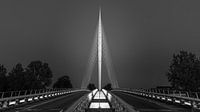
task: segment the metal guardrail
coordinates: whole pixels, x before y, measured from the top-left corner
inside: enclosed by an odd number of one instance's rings
[[[115,112],[135,112],[135,110],[128,108],[126,104],[122,102],[119,98],[108,91],[102,90],[104,95],[105,95],[107,100],[108,100]],[[97,92],[97,90],[94,90],[87,94],[77,101],[73,107],[67,111],[65,112],[86,112],[92,100]]]
[[[187,96],[181,93],[182,92],[177,92],[180,94],[172,94],[168,93],[168,94],[164,92],[163,93],[159,93],[151,91],[147,91],[143,89],[117,89],[114,91],[119,91],[128,93],[136,95],[150,98],[155,99],[166,102],[169,102],[181,105],[188,106],[189,106],[196,109],[200,109],[200,100],[198,96],[198,98],[190,97],[189,95]]]
[[[188,97],[192,98],[196,98],[199,99],[200,97],[200,92],[195,92],[183,91],[179,90],[165,89],[152,88],[150,89],[139,89],[137,90],[148,92],[154,93],[167,94],[178,96]]]
[[[0,92],[0,97],[1,95],[0,99],[12,97],[19,96],[28,95],[42,93],[46,93],[54,91],[58,91],[65,90],[67,89],[41,89],[37,90],[26,90],[14,91]]]
[[[59,96],[66,94],[72,93],[75,92],[84,91],[86,90],[75,89],[71,90],[73,89],[47,89],[43,90],[33,90],[17,91],[3,92],[1,93],[0,104],[0,110],[2,109],[6,109],[16,106],[32,102],[42,100],[51,98]]]

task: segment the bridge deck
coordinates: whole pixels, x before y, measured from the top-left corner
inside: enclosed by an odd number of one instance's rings
[[[113,93],[119,97],[134,108],[140,111],[141,112],[194,112],[189,108],[188,108],[180,106],[167,104],[153,100],[148,99],[126,93],[114,91]]]
[[[172,104],[167,104],[160,101],[158,101],[143,97],[134,95],[132,94],[119,91],[112,91],[113,95],[114,94],[123,100],[131,106],[131,107],[140,112],[197,112],[190,109],[192,108],[180,106]],[[51,99],[43,101],[35,102],[30,104],[22,105],[24,106],[19,106],[13,109],[8,110],[5,112],[61,112],[66,110],[71,106],[72,106],[74,102],[78,101],[79,97],[80,98],[88,92],[82,92],[84,91],[80,92],[77,92],[66,95]],[[98,110],[99,111],[100,107],[102,110],[103,111],[114,111],[114,109],[107,98],[108,97],[104,97],[105,95],[101,90],[101,94],[100,92],[97,92],[92,99],[88,108],[89,109],[85,109],[89,112],[94,112]],[[109,108],[102,108],[104,107],[107,102],[110,105]],[[93,108],[92,103],[94,103],[94,107]],[[105,103],[103,104],[101,106],[101,103]],[[97,105],[97,109],[96,107]]]
[[[21,107],[20,107],[6,111],[7,112],[17,112],[15,111],[22,112],[28,112],[26,111],[31,112],[60,112],[60,111],[68,109],[71,105],[86,93],[87,92],[76,92],[65,96],[63,96],[49,100],[40,102],[38,104],[38,102],[31,104]]]

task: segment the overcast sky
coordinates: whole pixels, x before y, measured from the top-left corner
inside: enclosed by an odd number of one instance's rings
[[[54,74],[54,80],[63,75],[69,75],[75,87],[80,87],[82,78],[86,74],[87,62],[90,52],[98,20],[98,15],[99,5],[102,9],[102,17],[104,28],[113,62],[114,67],[119,84],[120,87],[144,88],[154,87],[158,85],[168,85],[166,74],[173,54],[183,50],[191,51],[199,56],[200,52],[200,13],[199,0],[61,0],[0,0],[0,63],[5,65],[10,70],[16,63],[20,62],[25,66],[31,61],[36,60],[40,60],[49,64]],[[102,82],[105,84],[107,80],[106,76],[103,76],[105,81]]]

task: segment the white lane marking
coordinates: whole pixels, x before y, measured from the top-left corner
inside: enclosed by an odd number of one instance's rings
[[[122,93],[123,94],[130,95],[128,96],[134,97],[141,100],[154,104],[160,106],[167,109],[164,110],[168,110],[171,111],[171,108],[167,106],[162,105],[159,103],[155,102],[150,99],[142,98],[132,94]]]
[[[121,94],[125,94],[131,96],[132,96],[139,99],[146,101],[149,101],[147,102],[152,103],[160,106],[166,108],[165,111],[168,109],[170,109],[167,111],[181,110],[179,111],[183,110],[183,108],[175,107],[168,105],[164,103],[157,102],[150,99],[148,99],[131,94],[123,93]],[[146,99],[147,100],[145,100],[145,99]],[[138,108],[138,110],[139,110],[139,109]]]
[[[70,95],[59,97],[54,99],[48,100],[50,101],[42,102],[42,103],[31,106],[30,106],[26,108],[22,108],[23,110],[27,110],[41,105],[51,102],[56,101],[54,100],[59,100],[65,97],[67,97],[72,95],[74,94],[68,94]]]

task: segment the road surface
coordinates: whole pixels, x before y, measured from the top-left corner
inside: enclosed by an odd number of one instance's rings
[[[112,93],[113,93],[117,96],[119,97],[135,109],[140,111],[141,112],[191,112],[193,111],[189,108],[188,108],[181,106],[175,105],[177,106],[170,104],[168,104],[160,102],[146,98],[141,97],[134,95],[122,92],[113,91]]]
[[[30,104],[25,106],[16,108],[9,110],[5,111],[8,112],[63,112],[68,109],[71,105],[84,95],[88,92],[74,92],[76,93],[72,93],[64,96],[59,97],[44,101],[31,104],[30,106]]]

